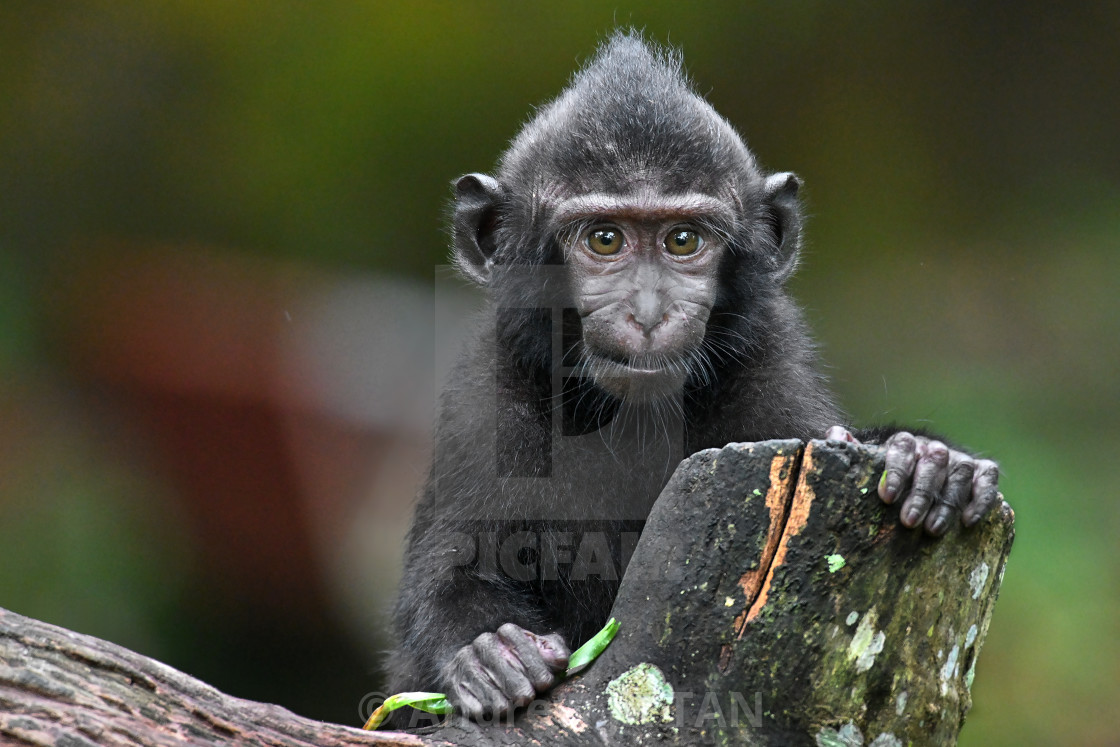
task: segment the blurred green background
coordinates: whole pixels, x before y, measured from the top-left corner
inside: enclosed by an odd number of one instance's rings
[[[356,724],[362,695],[378,690],[379,612],[391,593],[400,533],[425,451],[425,406],[386,412],[397,391],[424,379],[440,309],[450,179],[469,170],[488,170],[535,105],[553,96],[611,28],[629,24],[680,47],[701,90],[741,130],[765,167],[802,175],[809,217],[806,259],[793,288],[808,311],[837,389],[856,422],[923,422],[1001,461],[1003,491],[1017,512],[1017,539],[978,672],[962,745],[1115,744],[1120,737],[1120,469],[1120,5],[1113,3],[503,3],[6,1],[0,7],[0,605],[152,654],[233,694],[281,703],[304,715]]]

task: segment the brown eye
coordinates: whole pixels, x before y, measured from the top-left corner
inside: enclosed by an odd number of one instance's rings
[[[692,254],[699,250],[702,242],[698,233],[689,229],[679,228],[681,229],[674,229],[665,240],[665,247],[668,252],[677,256],[684,256]]]
[[[621,233],[618,229],[611,227],[604,227],[592,230],[586,240],[587,245],[594,253],[602,255],[612,255],[617,253],[621,249],[623,242],[623,238]]]

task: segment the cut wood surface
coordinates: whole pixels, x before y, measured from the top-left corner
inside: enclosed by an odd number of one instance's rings
[[[864,745],[952,744],[971,704],[970,689],[1013,537],[1013,513],[1005,503],[972,530],[955,529],[939,541],[899,525],[897,508],[882,505],[875,493],[882,466],[881,448],[834,442],[785,440],[732,445],[699,453],[683,461],[657,502],[624,577],[613,613],[622,626],[614,642],[591,667],[503,724],[477,724],[454,718],[415,733],[371,732],[303,719],[280,707],[233,698],[163,664],[109,643],[0,610],[0,737],[12,743],[42,745],[158,745],[179,744],[352,745],[629,744]]]

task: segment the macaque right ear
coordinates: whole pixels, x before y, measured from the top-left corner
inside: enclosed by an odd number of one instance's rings
[[[801,244],[802,215],[798,194],[801,184],[800,179],[792,173],[784,172],[771,175],[764,182],[764,198],[774,253],[771,258],[777,281],[783,284],[794,272],[798,263]]]
[[[472,173],[460,177],[455,183],[455,199],[453,223],[453,261],[460,271],[468,278],[481,285],[485,285],[489,282],[496,244],[495,232],[497,228],[499,208],[505,198],[505,191],[497,180],[484,174]]]

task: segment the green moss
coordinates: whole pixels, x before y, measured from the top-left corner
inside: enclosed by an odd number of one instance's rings
[[[882,652],[885,644],[885,633],[875,630],[877,615],[873,607],[864,616],[858,625],[848,650],[848,659],[855,661],[856,671],[861,673],[867,671],[873,665],[878,654]]]
[[[978,599],[985,586],[990,572],[990,567],[986,562],[982,562],[971,572],[969,580],[973,600]]]
[[[608,707],[613,718],[622,723],[634,725],[648,723],[658,720],[665,722],[671,721],[671,708],[674,698],[673,688],[666,681],[661,670],[653,664],[643,662],[630,669],[608,684],[605,691],[608,697]]]
[[[861,747],[864,743],[863,735],[854,723],[849,722],[838,729],[822,728],[815,736],[815,742],[818,747]]]

